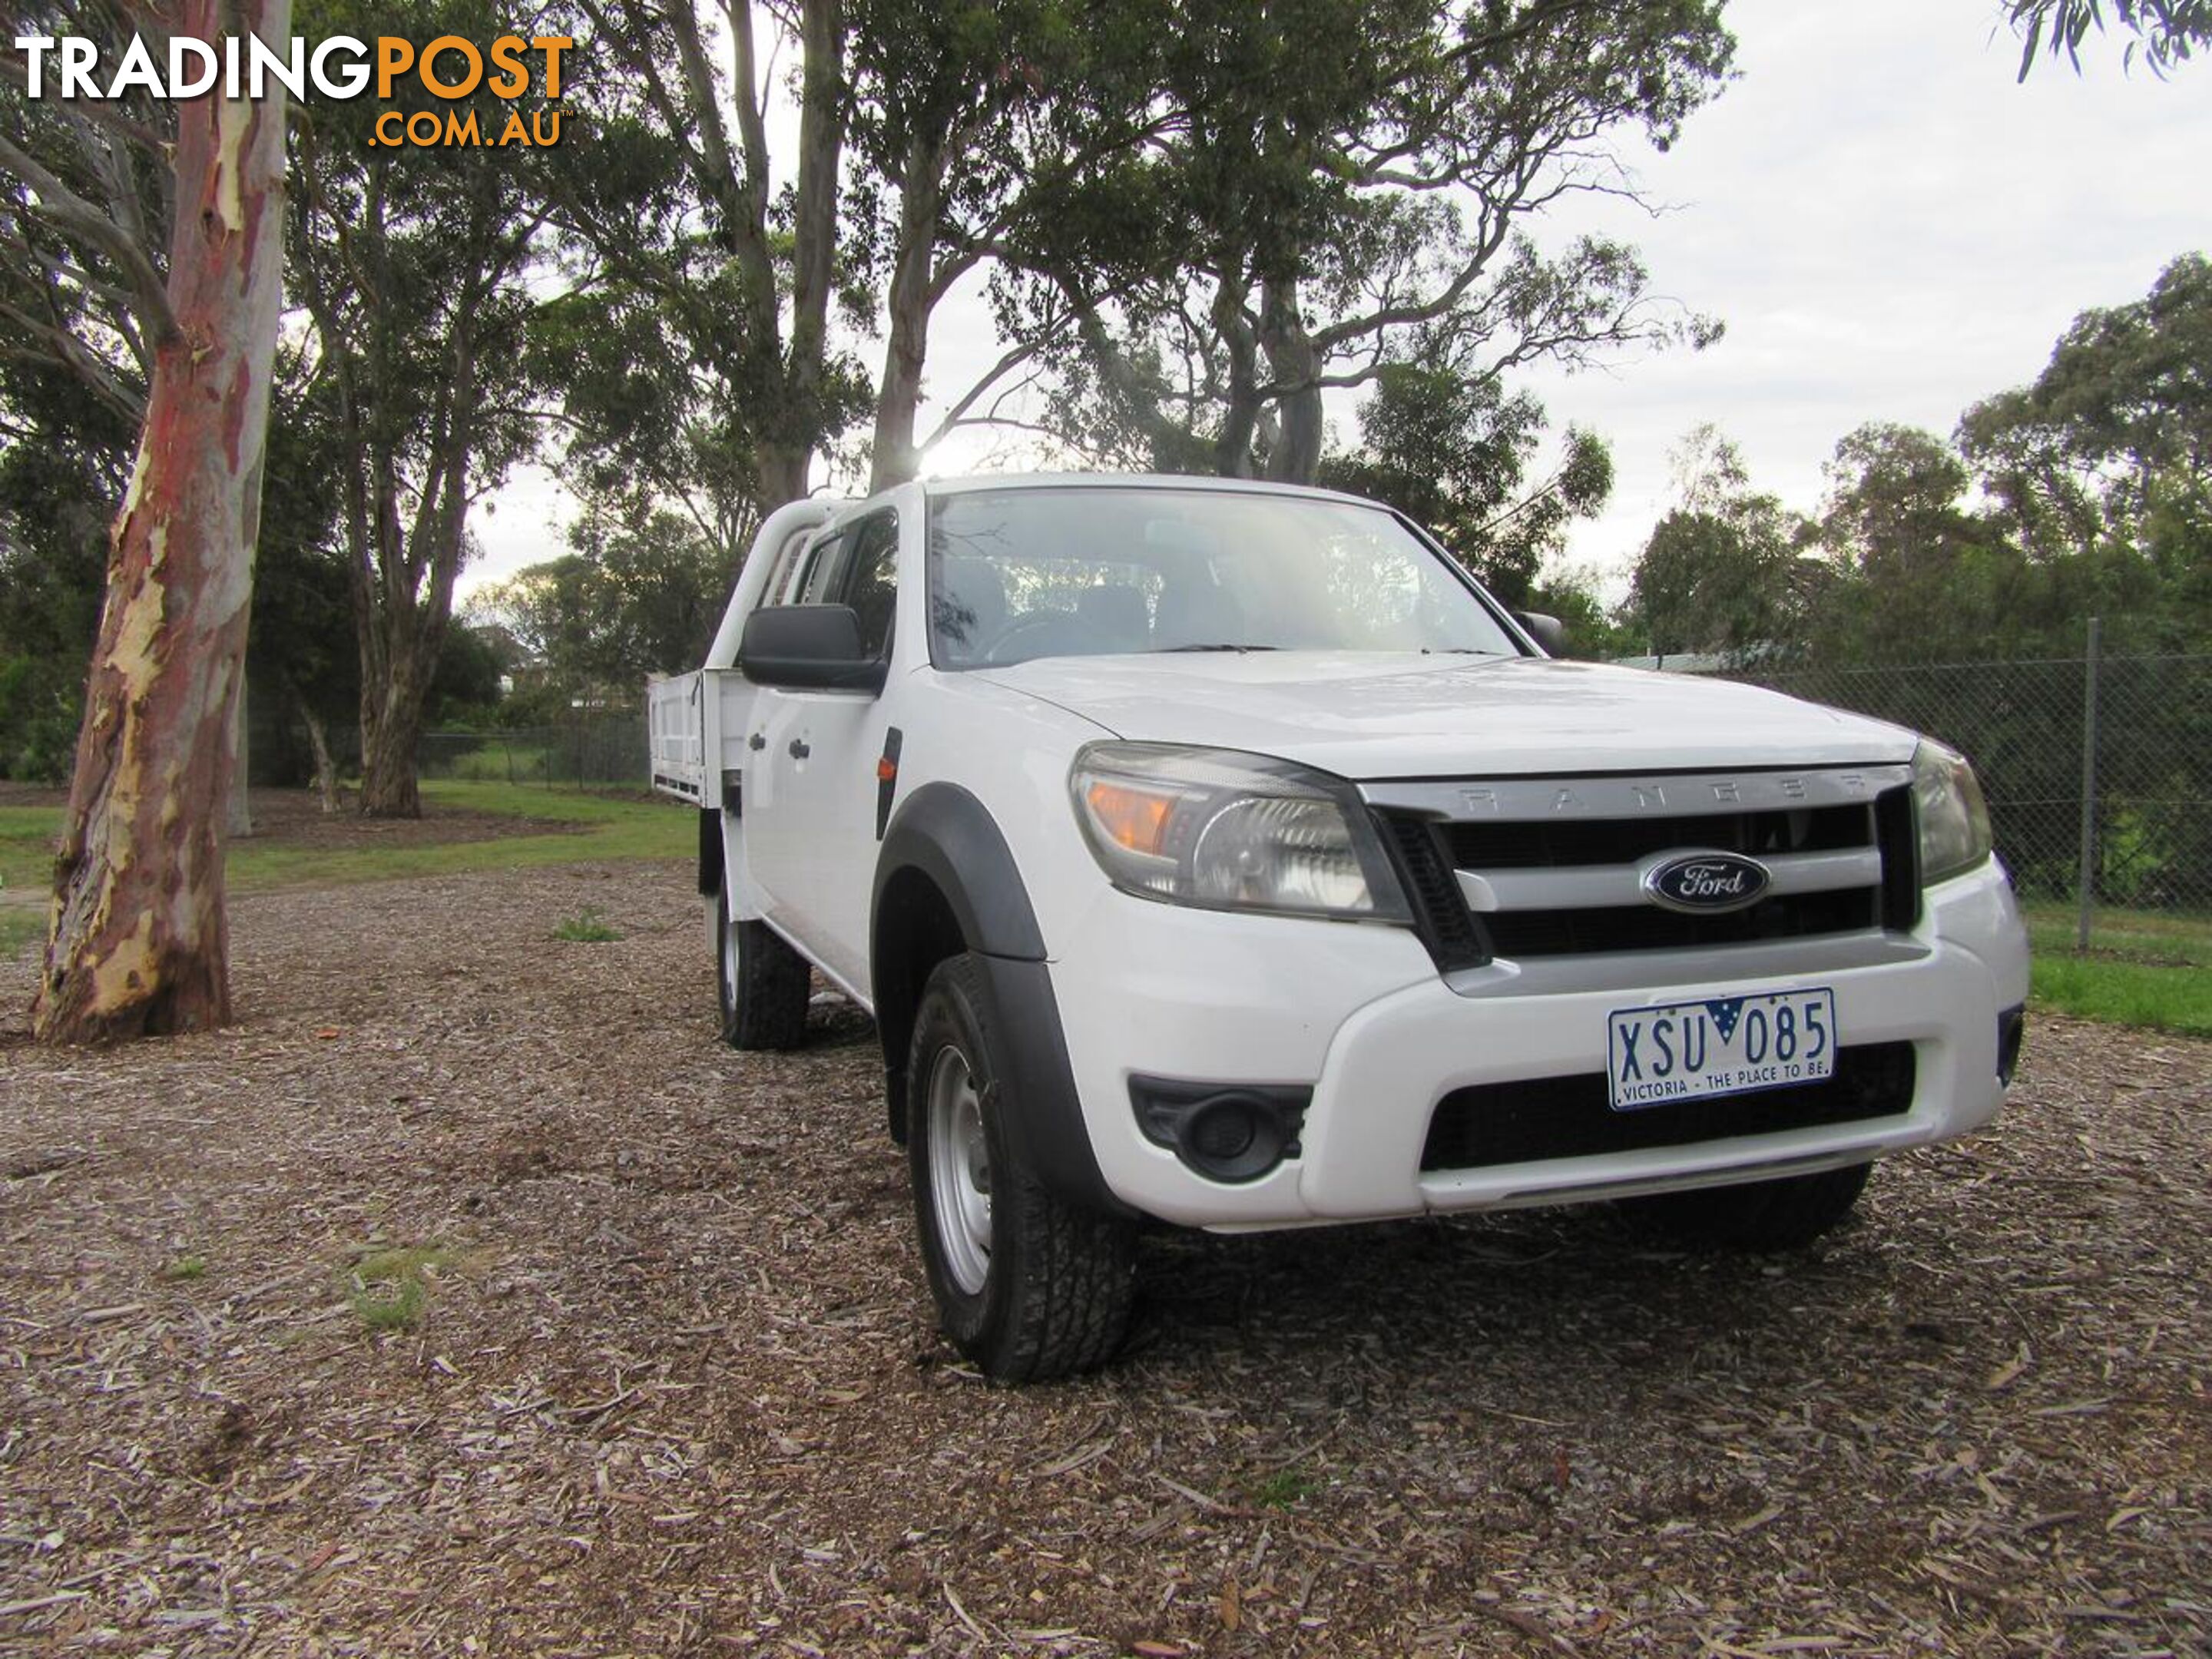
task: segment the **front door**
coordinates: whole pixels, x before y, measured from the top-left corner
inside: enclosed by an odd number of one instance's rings
[[[889,721],[883,698],[861,693],[763,688],[756,695],[751,723],[763,746],[753,752],[745,803],[748,858],[768,918],[848,988],[866,994],[878,778]],[[898,525],[888,509],[849,525],[813,549],[798,602],[849,604],[859,616],[864,646],[880,658],[889,653],[895,601]]]

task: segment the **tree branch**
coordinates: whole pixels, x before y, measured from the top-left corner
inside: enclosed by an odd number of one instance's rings
[[[127,279],[149,342],[156,348],[177,336],[178,322],[169,303],[166,285],[145,249],[132,239],[108,215],[88,203],[7,137],[0,134],[0,166],[16,174],[36,193],[37,202],[27,204],[33,212],[101,249],[117,264]]]

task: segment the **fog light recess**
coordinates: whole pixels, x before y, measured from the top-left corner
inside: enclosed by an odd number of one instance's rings
[[[1312,1091],[1310,1086],[1198,1082],[1139,1076],[1131,1078],[1131,1099],[1140,1129],[1148,1139],[1173,1152],[1187,1167],[1211,1180],[1233,1184],[1257,1180],[1299,1152],[1298,1136]]]

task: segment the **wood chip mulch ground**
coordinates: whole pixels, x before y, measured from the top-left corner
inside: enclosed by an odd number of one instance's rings
[[[813,1047],[784,1057],[718,1048],[699,904],[674,866],[594,867],[254,895],[234,902],[239,1028],[107,1053],[43,1051],[0,1035],[0,1650],[156,1654],[1032,1653],[1177,1655],[2197,1654],[2212,1652],[2210,1045],[2049,1019],[2033,1030],[2027,1076],[1997,1133],[1885,1165],[1856,1223],[1803,1257],[1714,1259],[1671,1254],[1603,1210],[1248,1238],[1149,1241],[1133,1352],[1102,1377],[1019,1392],[984,1386],[935,1335],[912,1243],[902,1161],[884,1138],[872,1040],[850,1011],[823,1010]],[[623,934],[610,943],[556,941],[556,924],[594,908]],[[21,1008],[32,964],[0,965],[0,1007]]]

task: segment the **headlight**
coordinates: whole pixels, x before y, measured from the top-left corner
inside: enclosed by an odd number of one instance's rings
[[[1912,762],[1923,883],[1929,885],[1972,870],[1989,857],[1992,848],[1992,833],[1985,800],[1973,770],[1963,757],[1932,739],[1922,739]]]
[[[1405,897],[1357,795],[1341,781],[1279,759],[1231,750],[1152,744],[1107,742],[1091,744],[1078,754],[1069,778],[1077,817],[1093,854],[1115,886],[1139,896],[1204,908],[1256,910],[1402,923],[1412,920]]]

